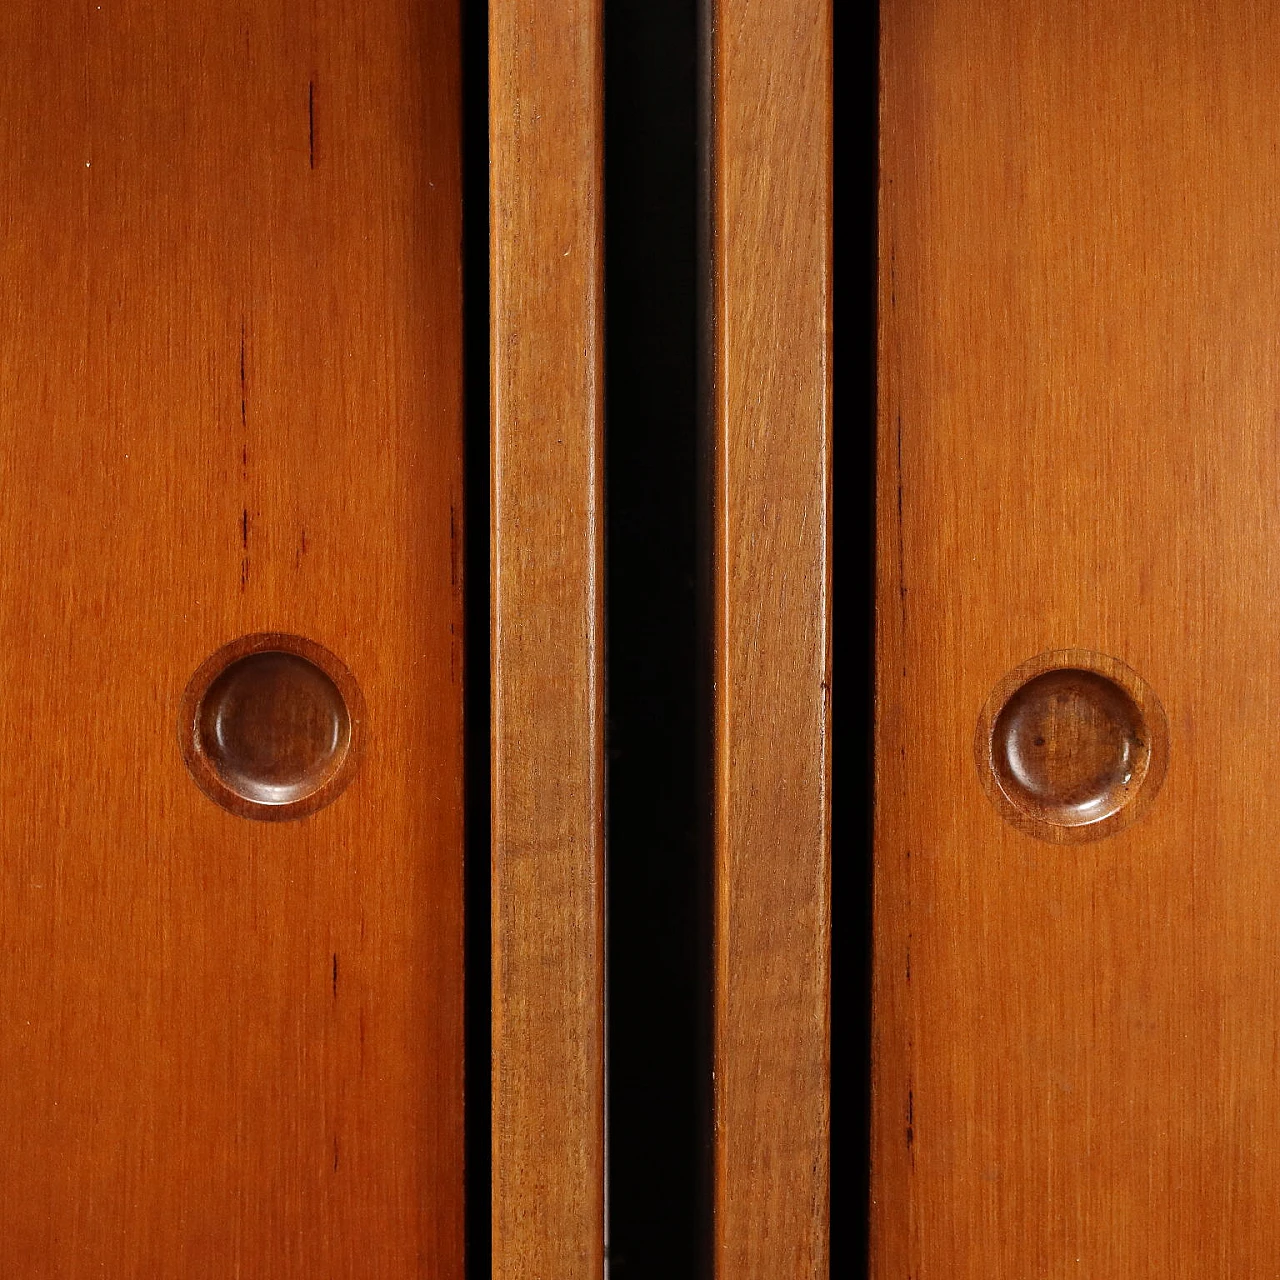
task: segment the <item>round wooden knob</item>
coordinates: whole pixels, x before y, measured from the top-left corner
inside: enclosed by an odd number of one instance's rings
[[[1167,723],[1158,701],[1137,674],[1107,655],[1078,651],[1061,651],[1040,656],[1010,673],[995,689],[980,719],[976,752],[983,782],[998,811],[1014,825],[1042,839],[1058,842],[1101,838],[1131,823],[1149,805],[1162,781],[1167,758]]]
[[[219,650],[199,668],[186,691],[180,728],[185,761],[197,783],[215,801],[239,816],[271,820],[301,817],[332,801],[349,782],[356,760],[364,706],[348,669],[331,652],[301,637],[272,633],[246,637]]]

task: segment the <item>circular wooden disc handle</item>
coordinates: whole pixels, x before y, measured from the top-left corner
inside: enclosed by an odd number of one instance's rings
[[[184,695],[178,726],[184,759],[195,781],[211,799],[238,816],[274,821],[304,817],[332,802],[350,782],[361,754],[365,714],[363,698],[349,670],[334,654],[311,640],[282,633],[258,633],[225,645],[199,666]]]
[[[1058,650],[1039,655],[1006,675],[994,689],[979,719],[974,749],[980,776],[995,809],[1014,826],[1042,840],[1061,843],[1099,839],[1119,831],[1140,817],[1158,793],[1168,764],[1168,728],[1163,709],[1154,694],[1135,672],[1113,657],[1084,650]]]

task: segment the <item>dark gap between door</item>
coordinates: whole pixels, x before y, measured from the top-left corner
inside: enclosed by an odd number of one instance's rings
[[[466,0],[462,7],[463,101],[463,216],[465,445],[464,462],[465,769],[466,842],[465,897],[465,1160],[467,1280],[488,1280],[491,1260],[490,946],[489,429],[489,308],[487,3],[483,0]]]
[[[834,108],[835,112],[833,538],[833,986],[831,1274],[852,1278],[867,1277],[870,1136],[872,912],[872,821],[875,553],[877,212],[878,156],[878,5],[835,6]]]
[[[608,763],[608,1100],[610,1276],[691,1280],[698,1273],[703,1225],[701,1165],[706,1136],[703,1115],[705,937],[700,931],[705,860],[699,827],[701,795],[696,513],[698,496],[696,372],[697,12],[693,0],[607,0],[605,55]]]

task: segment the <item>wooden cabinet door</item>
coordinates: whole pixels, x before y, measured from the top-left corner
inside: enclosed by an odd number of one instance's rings
[[[13,0],[0,8],[0,956],[0,1272],[17,1277],[458,1277],[462,1258],[461,517],[459,34],[452,0]]]
[[[1280,834],[1269,755],[1280,708],[1277,383],[1280,11],[1249,0],[1046,4],[999,0],[889,0],[882,7],[882,103],[874,1209],[874,1274],[887,1280],[1261,1276],[1276,1271],[1280,1156],[1277,1128],[1280,867],[1273,853]]]

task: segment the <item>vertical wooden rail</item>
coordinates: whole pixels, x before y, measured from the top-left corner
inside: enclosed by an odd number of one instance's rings
[[[531,0],[495,0],[490,8],[492,349],[493,1190],[493,1275],[496,1280],[590,1280],[603,1274],[603,898],[601,189],[602,61],[600,0],[539,4]]]
[[[831,12],[826,0],[716,0],[710,11],[709,58],[711,341],[711,451],[713,480],[715,1005],[714,1056],[714,1255],[717,1280],[826,1276],[828,1262],[829,970],[829,634],[831,138]]]

